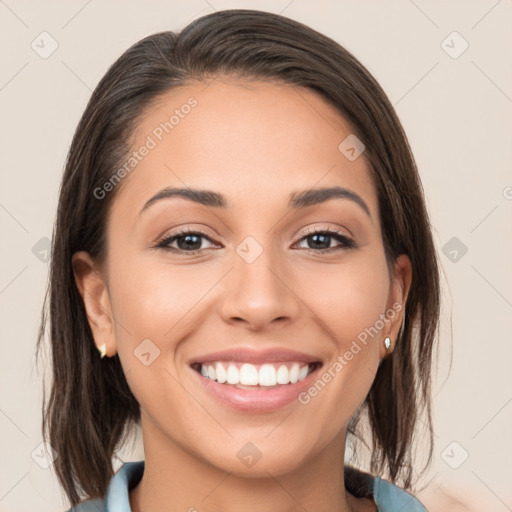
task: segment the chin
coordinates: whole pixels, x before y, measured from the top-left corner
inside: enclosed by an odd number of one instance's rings
[[[304,445],[302,442],[302,451],[299,446],[291,445],[287,445],[285,451],[280,450],[267,440],[266,442],[256,443],[247,442],[243,443],[235,443],[237,448],[233,448],[234,457],[227,456],[230,449],[218,454],[218,457],[212,457],[210,452],[208,459],[211,465],[231,474],[235,476],[247,478],[268,478],[269,474],[273,476],[277,476],[289,473],[296,470],[305,463],[306,458],[303,452]],[[304,456],[300,456],[301,452]]]

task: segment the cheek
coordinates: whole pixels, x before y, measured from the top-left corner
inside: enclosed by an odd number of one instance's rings
[[[112,275],[112,306],[114,315],[125,328],[124,332],[118,329],[121,341],[126,340],[126,330],[130,333],[130,343],[140,343],[141,339],[149,338],[154,340],[162,351],[171,348],[165,345],[173,342],[185,328],[190,327],[191,312],[215,281],[211,273],[207,273],[198,266],[174,265],[159,261],[141,258],[136,261],[127,260],[116,268]]]
[[[350,264],[333,265],[328,269],[305,278],[302,272],[301,289],[297,294],[308,299],[304,301],[312,312],[311,321],[316,321],[325,334],[325,338],[332,342],[332,354],[321,369],[317,378],[310,388],[302,396],[301,401],[307,411],[317,419],[323,434],[328,438],[335,435],[347,422],[364,400],[373,382],[378,367],[381,336],[378,321],[385,312],[389,288],[388,271],[384,256],[380,259],[377,254],[355,256]]]
[[[160,405],[166,402],[170,413],[164,415],[166,421],[172,423],[173,411],[175,416],[182,406],[194,407],[191,397],[180,388],[175,379],[181,380],[181,370],[179,358],[180,342],[200,327],[197,316],[202,304],[201,300],[218,279],[211,271],[201,270],[201,266],[172,265],[156,258],[143,257],[131,259],[127,258],[110,272],[112,310],[116,320],[116,347],[129,385],[137,400],[146,410],[156,411],[156,416],[161,415]]]
[[[359,254],[352,257],[350,261],[326,266],[322,269],[308,272],[303,269],[295,276],[293,289],[309,308],[315,314],[338,344],[339,350],[346,350],[345,346],[355,339],[368,328],[372,327],[385,311],[389,290],[389,283],[388,272],[384,257],[380,258],[376,255]]]
[[[193,264],[180,263],[162,253],[148,252],[144,254],[126,251],[126,256],[110,273],[112,309],[117,322],[115,331],[116,347],[126,377],[132,391],[143,408],[150,410],[166,402],[171,409],[177,407],[176,411],[186,404],[193,406],[190,398],[176,382],[184,379],[189,369],[183,363],[190,345],[187,341],[200,332],[209,332],[204,322],[212,318],[212,324],[219,325],[220,319],[214,315],[220,297],[215,287],[227,270],[208,262]]]

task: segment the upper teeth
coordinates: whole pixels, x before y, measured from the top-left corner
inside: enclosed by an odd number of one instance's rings
[[[309,365],[306,363],[280,363],[276,365],[270,364],[264,364],[260,366],[247,363],[231,363],[213,362],[201,365],[201,373],[203,376],[220,383],[248,385],[253,386],[273,386],[277,384],[284,384],[295,383],[304,379],[308,375]]]

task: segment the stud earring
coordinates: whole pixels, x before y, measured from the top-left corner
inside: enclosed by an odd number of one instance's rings
[[[100,358],[104,358],[106,354],[106,344],[104,344],[99,347],[98,348],[98,349],[100,353]]]
[[[389,352],[392,344],[391,339],[388,337],[387,336],[384,340],[384,344],[387,352]]]

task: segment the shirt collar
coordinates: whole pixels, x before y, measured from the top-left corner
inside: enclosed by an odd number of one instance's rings
[[[142,461],[128,462],[124,463],[112,479],[108,489],[106,501],[106,512],[131,512],[129,497],[129,491],[135,487],[141,480],[144,470],[145,463],[143,459]],[[380,510],[393,510],[396,505],[406,506],[409,508],[403,509],[409,512],[422,512],[426,511],[422,504],[410,494],[390,483],[377,477],[374,480],[374,500]]]
[[[129,497],[129,491],[138,484],[142,477],[144,469],[144,460],[132,462],[125,462],[112,479],[108,489],[106,501],[106,512],[131,512]]]

